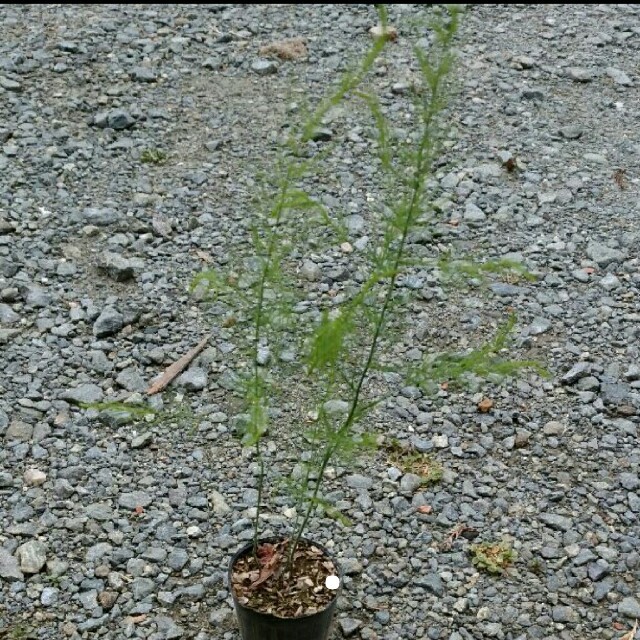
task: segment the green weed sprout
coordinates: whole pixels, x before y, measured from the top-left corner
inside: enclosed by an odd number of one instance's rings
[[[501,574],[516,560],[516,554],[509,544],[503,541],[499,543],[482,543],[470,546],[470,551],[472,555],[472,563],[478,568],[486,571],[492,574]]]

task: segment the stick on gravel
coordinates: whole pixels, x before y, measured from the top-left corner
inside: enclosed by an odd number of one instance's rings
[[[171,383],[190,363],[204,348],[209,340],[209,335],[200,341],[195,347],[167,368],[158,380],[149,387],[146,391],[147,395],[152,395],[161,391]]]

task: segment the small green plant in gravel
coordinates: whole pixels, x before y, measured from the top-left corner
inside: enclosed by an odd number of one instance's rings
[[[472,562],[477,568],[488,572],[492,574],[502,574],[516,560],[516,553],[507,542],[485,542],[470,546],[470,552],[472,556]]]
[[[534,558],[529,561],[527,566],[530,571],[536,575],[540,575],[544,573],[544,566],[540,558]]]
[[[152,148],[143,150],[140,156],[140,160],[142,163],[159,165],[165,163],[167,159],[167,153],[159,149],[150,149]]]
[[[387,446],[389,462],[406,473],[412,473],[421,477],[424,484],[433,484],[438,482],[442,479],[443,471],[443,466],[429,454],[417,451],[413,449],[402,447],[397,440],[394,440]]]
[[[31,631],[27,625],[23,624],[18,624],[18,625],[11,627],[5,631],[6,636],[7,640],[26,640],[31,637]],[[4,636],[0,633],[0,638]]]
[[[226,329],[248,348],[236,350],[245,406],[242,444],[253,449],[257,467],[257,500],[254,517],[253,562],[234,585],[235,593],[256,607],[275,611],[285,618],[301,614],[301,584],[294,560],[302,557],[299,546],[316,510],[340,518],[320,492],[329,466],[337,461],[347,466],[358,452],[376,445],[379,439],[363,420],[386,398],[370,386],[390,370],[426,389],[443,380],[456,380],[467,375],[512,374],[534,363],[504,359],[508,334],[514,325],[510,320],[491,343],[462,356],[429,354],[418,366],[393,361],[393,348],[406,319],[407,289],[400,284],[417,267],[438,270],[438,260],[417,260],[412,254],[412,234],[434,223],[430,176],[446,130],[442,123],[448,80],[454,62],[453,45],[460,11],[455,7],[433,8],[430,27],[433,38],[428,52],[415,45],[415,65],[421,77],[421,90],[413,92],[411,135],[398,135],[390,128],[382,104],[364,83],[389,39],[380,35],[358,65],[344,75],[333,92],[308,113],[299,126],[292,125],[269,175],[263,178],[262,193],[248,228],[252,245],[249,254],[232,256],[226,275],[211,269],[194,276],[190,289],[202,300],[207,300]],[[375,150],[376,197],[370,198],[368,244],[357,254],[358,276],[348,284],[340,298],[325,297],[303,321],[300,314],[309,308],[300,266],[302,256],[344,246],[348,228],[336,210],[328,210],[317,195],[322,181],[319,177],[335,145],[319,146],[317,133],[329,112],[347,100],[358,101],[371,115],[372,146]],[[280,388],[281,398],[288,395],[300,405],[300,427],[291,434],[278,434],[278,449],[289,448],[296,467],[284,483],[266,457],[262,443],[268,432],[271,410]],[[267,551],[259,542],[267,483],[288,488],[294,502],[296,521],[287,539]],[[431,482],[438,480],[442,469],[432,460],[410,453],[405,462]],[[514,270],[514,264],[495,263],[478,270],[487,274]],[[386,28],[386,11],[378,6],[382,34]],[[298,353],[297,358],[283,357],[286,353]]]

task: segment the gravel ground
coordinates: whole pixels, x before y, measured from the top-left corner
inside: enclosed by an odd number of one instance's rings
[[[185,638],[238,640],[224,573],[229,557],[251,535],[249,515],[256,499],[254,467],[232,434],[238,409],[232,398],[235,344],[209,307],[186,293],[190,279],[204,267],[226,264],[245,247],[256,169],[270,166],[276,141],[303,87],[314,98],[367,46],[375,15],[370,6],[204,5],[1,5],[0,83],[0,439],[0,636],[11,638]],[[483,257],[516,256],[538,275],[537,282],[493,280],[488,291],[443,291],[429,274],[415,274],[420,297],[408,307],[412,327],[398,349],[399,357],[416,358],[426,349],[478,344],[513,307],[518,313],[516,356],[542,359],[553,374],[547,381],[528,373],[518,380],[430,398],[398,384],[371,426],[429,453],[444,467],[442,481],[426,488],[393,466],[383,452],[355,469],[334,468],[326,489],[354,523],[349,529],[318,516],[309,533],[334,550],[347,572],[334,638],[464,640],[621,638],[640,616],[639,346],[640,83],[640,5],[481,6],[470,7],[461,30],[457,97],[451,105],[452,134],[437,176],[437,248],[465,249]],[[348,286],[367,234],[367,194],[376,190],[365,120],[350,110],[327,125],[327,136],[338,144],[316,193],[350,213],[353,254],[334,247],[299,257],[307,273],[309,309]],[[422,11],[416,5],[393,6],[390,20],[401,31],[370,79],[394,125],[403,126],[414,69],[403,27]],[[150,403],[172,415],[171,420],[79,407],[77,403],[136,399],[162,370],[196,344],[214,326],[212,342],[182,379]],[[509,572],[495,577],[475,568],[461,525],[478,531],[476,542],[508,541],[518,556]],[[262,45],[297,36],[307,39],[308,58],[285,61],[258,54]],[[288,461],[276,443],[295,415],[296,400],[282,401],[269,450],[270,466],[286,469]],[[287,504],[271,504],[267,532],[287,531]],[[488,412],[477,411],[483,395],[495,402]]]

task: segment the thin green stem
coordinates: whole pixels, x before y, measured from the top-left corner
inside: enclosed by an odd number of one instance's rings
[[[253,395],[252,400],[253,404],[262,402],[262,386],[258,361],[259,346],[263,330],[263,316],[266,285],[276,245],[278,224],[279,225],[285,208],[286,196],[290,185],[291,175],[291,170],[289,169],[284,179],[276,206],[273,211],[274,215],[274,226],[271,230],[258,287],[258,297],[254,325],[252,362],[253,370]],[[255,451],[259,466],[258,495],[254,525],[253,546],[253,554],[257,563],[257,553],[260,511],[265,478],[264,461],[260,447],[261,434],[257,433],[255,440]],[[257,419],[258,412],[254,411],[254,420]],[[253,427],[259,428],[258,424]]]

